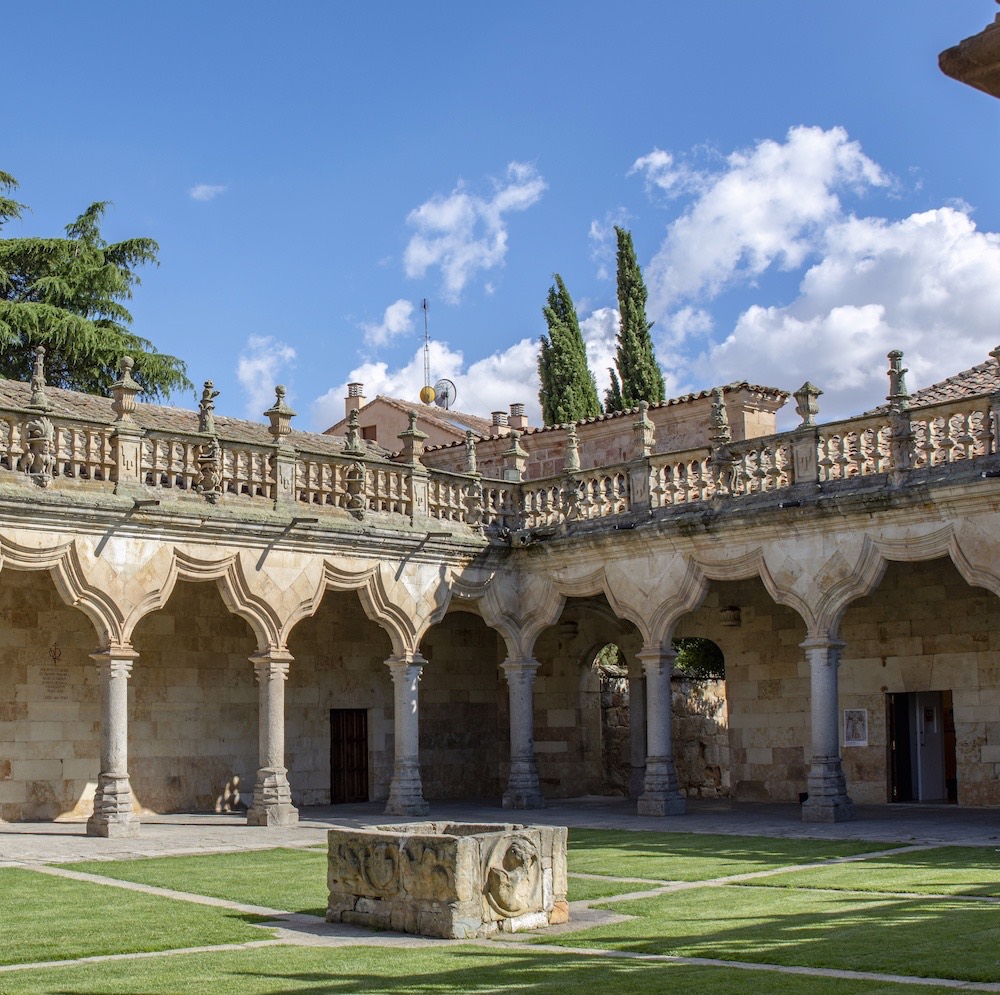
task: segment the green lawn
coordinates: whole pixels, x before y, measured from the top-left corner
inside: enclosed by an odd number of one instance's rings
[[[797,995],[808,989],[811,995],[913,995],[913,987],[864,981],[856,982],[732,969],[638,962],[517,950],[490,951],[463,945],[397,950],[368,947],[325,949],[285,947],[169,957],[0,974],[0,995],[35,995],[61,993],[76,995],[130,995],[168,992],[172,995],[259,995],[290,992],[414,995],[511,992],[566,993],[587,992],[598,983],[605,991],[644,995],[660,995],[667,991],[696,995],[746,995],[750,991]],[[943,993],[946,989],[921,987],[918,994]]]
[[[794,872],[756,880],[755,884],[782,887],[811,888],[830,888],[856,891],[895,892],[986,897],[1000,897],[1000,852],[995,848],[974,848],[953,846],[895,854],[816,870]]]
[[[808,839],[780,839],[723,835],[572,829],[569,838],[569,870],[578,872],[666,881],[695,881],[764,870],[889,849],[893,844],[853,841],[828,841]]]
[[[328,896],[326,884],[327,850],[277,848],[269,850],[111,861],[93,861],[61,865],[73,870],[185,892],[190,892],[275,909],[325,916]]]
[[[649,953],[985,981],[1000,981],[1000,906],[943,899],[892,899],[802,890],[741,886],[695,888],[654,898],[617,902],[606,907],[637,918],[543,941],[563,945]]]
[[[232,911],[161,898],[127,890],[54,877],[29,870],[0,868],[0,964],[14,964],[106,954],[164,950],[195,946],[268,940],[271,932],[249,925],[258,920]],[[8,983],[0,974],[0,993]]]
[[[612,878],[585,878],[575,877],[571,874],[568,880],[568,901],[590,900],[637,892],[646,892],[658,885],[622,881]]]

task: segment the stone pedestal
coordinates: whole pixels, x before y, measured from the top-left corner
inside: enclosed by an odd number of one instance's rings
[[[385,662],[391,672],[394,689],[394,718],[395,750],[392,779],[385,813],[391,815],[426,815],[430,809],[423,797],[419,760],[418,685],[424,660],[419,654],[391,657]]]
[[[838,668],[842,643],[823,638],[806,640],[802,645],[810,665],[811,690],[812,754],[808,779],[808,797],[802,808],[803,822],[826,823],[847,821],[853,818],[853,804],[847,793],[839,749],[839,727]]]
[[[526,930],[568,921],[566,862],[566,827],[426,822],[399,826],[378,826],[360,830],[334,829],[328,833],[328,876],[329,900],[326,920],[443,938],[465,939]]]
[[[298,823],[298,810],[292,805],[290,787],[284,762],[285,725],[284,716],[284,688],[291,660],[290,654],[285,653],[252,658],[258,683],[259,705],[259,767],[253,794],[253,803],[247,814],[247,824],[257,826],[286,826]]]
[[[94,811],[87,823],[87,835],[111,838],[130,838],[138,835],[140,825],[132,811],[132,796],[127,768],[128,724],[127,683],[137,654],[129,648],[120,647],[91,655],[98,665],[101,694],[101,748],[100,769],[94,801]]]
[[[647,727],[646,734],[648,751],[643,791],[637,802],[637,813],[644,816],[664,816],[685,814],[685,800],[679,791],[672,752],[672,719],[671,674],[676,652],[654,648],[641,651],[638,655],[642,663],[646,678]]]
[[[539,664],[535,659],[522,660],[507,660],[502,665],[508,685],[509,699],[511,756],[508,786],[502,797],[502,807],[510,809],[544,808],[545,804],[539,785],[534,749],[533,731],[534,723],[533,688]]]

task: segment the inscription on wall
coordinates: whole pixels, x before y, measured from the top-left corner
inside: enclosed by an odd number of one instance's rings
[[[50,701],[59,701],[68,700],[68,676],[66,670],[58,665],[61,657],[61,651],[58,644],[54,644],[48,655],[52,661],[52,665],[41,665],[38,670],[39,680],[44,692],[41,700]]]

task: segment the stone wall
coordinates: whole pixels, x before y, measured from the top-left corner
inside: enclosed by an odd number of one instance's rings
[[[93,626],[82,613],[64,604],[47,573],[6,570],[0,571],[0,821],[42,820],[87,815],[91,811],[99,764],[99,689],[97,667],[89,657],[96,641]]]
[[[726,692],[726,683],[722,680],[691,680],[675,674],[672,680],[673,747],[679,787],[687,797],[717,798],[730,796],[729,737]]]

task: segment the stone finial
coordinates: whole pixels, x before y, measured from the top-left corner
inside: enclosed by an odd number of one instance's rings
[[[639,418],[633,425],[636,454],[636,458],[646,458],[650,456],[654,440],[654,424],[648,416],[649,402],[642,399],[639,403]]]
[[[131,422],[136,406],[136,398],[142,389],[140,384],[133,379],[131,372],[134,367],[134,360],[128,356],[124,356],[119,363],[120,378],[111,385],[113,400],[112,406],[117,416],[116,420],[119,424]]]
[[[579,442],[575,423],[567,426],[566,451],[564,470],[567,473],[579,472],[581,465],[579,451]]]
[[[510,445],[502,454],[504,461],[503,479],[509,481],[522,481],[527,460],[529,455],[527,451],[522,448],[520,444],[521,432],[512,429],[509,434]]]
[[[819,411],[817,400],[824,392],[807,380],[793,395],[796,401],[796,412],[802,420],[800,427],[812,426],[816,425],[815,418]]]
[[[29,403],[30,407],[44,411],[50,410],[50,405],[45,394],[45,387],[44,358],[46,350],[41,344],[34,349],[34,359],[31,383],[31,398]]]
[[[478,469],[475,436],[471,430],[467,430],[465,437],[466,461],[465,472],[468,474],[478,474]]]
[[[424,450],[424,444],[429,436],[417,428],[417,422],[418,416],[416,411],[410,410],[408,414],[408,428],[397,436],[403,443],[401,452],[406,462],[411,463],[419,463]]]
[[[989,354],[994,360],[996,362],[1000,365],[1000,345],[999,345],[992,350],[991,350]]]
[[[204,383],[202,398],[199,403],[199,432],[209,434],[215,434],[214,413],[214,399],[219,396],[219,391],[214,389],[214,382],[207,379]]]
[[[903,354],[901,350],[892,350],[887,355],[891,366],[888,372],[890,392],[886,399],[890,402],[890,409],[894,411],[903,411],[908,409],[910,396],[905,381],[905,374],[909,371],[902,367]]]
[[[732,439],[728,417],[725,406],[723,388],[717,387],[712,390],[711,437],[712,445],[724,445],[730,443]]]
[[[362,439],[359,423],[359,408],[354,408],[349,412],[348,423],[348,428],[346,434],[346,443],[344,451],[347,455],[358,456],[365,455],[367,451]]]
[[[269,431],[277,445],[283,446],[285,438],[291,433],[291,419],[297,415],[285,402],[286,388],[282,385],[277,385],[275,389],[276,399],[274,404],[263,413],[270,421]]]

